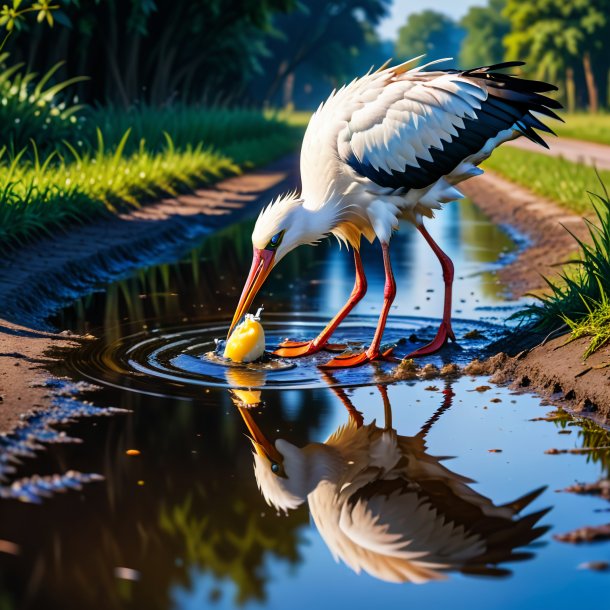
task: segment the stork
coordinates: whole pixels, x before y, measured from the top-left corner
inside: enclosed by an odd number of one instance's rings
[[[274,445],[262,432],[244,402],[247,396],[233,397],[249,430],[254,448],[254,468],[258,486],[268,504],[286,512],[296,508],[307,501],[313,521],[336,560],[340,559],[357,573],[364,571],[384,581],[421,583],[444,578],[449,569],[472,574],[503,575],[508,572],[497,564],[529,556],[515,551],[541,536],[549,527],[535,525],[548,510],[544,509],[524,516],[519,514],[545,489],[538,489],[500,507],[470,487],[472,480],[448,469],[442,462],[444,458],[431,456],[426,449],[426,433],[450,405],[453,394],[450,388],[445,390],[445,401],[415,437],[401,436],[392,426],[391,408],[385,386],[379,386],[384,405],[385,425],[366,424],[342,388],[332,388],[347,408],[350,416],[347,424],[342,426],[323,443],[311,443],[301,449],[283,439],[277,439]]]
[[[302,193],[290,193],[269,204],[259,215],[252,234],[253,262],[228,334],[247,311],[272,268],[288,253],[301,244],[313,244],[331,234],[353,250],[356,278],[349,300],[315,339],[305,342],[284,341],[274,353],[283,357],[305,356],[326,348],[332,333],[366,293],[367,283],[359,251],[361,238],[380,242],[385,272],[383,304],[371,345],[361,353],[336,356],[324,368],[350,367],[390,356],[380,351],[383,333],[396,290],[390,255],[390,239],[402,218],[414,224],[440,262],[445,286],[443,314],[436,338],[407,357],[421,356],[437,352],[449,339],[456,341],[450,322],[454,265],[424,227],[424,218],[431,218],[443,204],[464,197],[455,185],[483,171],[478,167],[501,143],[522,136],[547,147],[535,129],[554,134],[536,115],[562,120],[552,111],[562,105],[541,93],[556,90],[555,86],[506,74],[499,70],[525,64],[515,61],[466,70],[425,70],[442,59],[410,69],[416,59],[368,74],[333,92],[311,117],[302,144],[300,163]]]

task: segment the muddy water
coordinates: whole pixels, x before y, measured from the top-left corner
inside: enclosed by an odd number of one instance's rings
[[[553,534],[610,521],[609,503],[597,497],[560,492],[577,481],[592,482],[608,474],[607,453],[602,449],[581,454],[546,454],[547,450],[609,445],[605,432],[565,417],[544,420],[550,409],[533,396],[515,395],[480,378],[430,378],[388,383],[393,369],[388,363],[324,377],[314,364],[331,356],[325,353],[291,368],[262,374],[230,372],[201,359],[231,314],[249,261],[249,225],[246,221],[208,239],[180,262],[144,269],[81,300],[56,316],[56,326],[92,335],[79,351],[69,354],[55,372],[99,386],[78,396],[96,406],[125,409],[111,417],[87,418],[58,429],[83,442],[54,442],[43,452],[24,457],[1,489],[18,479],[29,492],[0,501],[0,608],[269,608],[354,607],[417,605],[432,608],[567,608],[597,600],[608,591],[609,574],[580,568],[585,562],[610,560],[610,543],[574,546],[554,540]],[[433,233],[456,262],[455,326],[460,342],[427,361],[464,363],[505,331],[505,320],[516,304],[507,303],[492,271],[515,250],[511,239],[466,202],[448,208],[432,226]],[[269,345],[283,336],[310,337],[339,306],[352,287],[350,257],[333,245],[295,252],[279,265],[263,294]],[[402,356],[433,335],[442,300],[438,263],[412,231],[398,233],[393,248],[399,295],[386,337]],[[383,284],[382,260],[366,247],[369,292],[338,339],[365,342],[372,333]],[[263,458],[254,477],[252,445],[244,433],[285,449],[279,478]],[[73,470],[93,478],[60,495],[49,478],[34,486],[30,477],[63,474]],[[466,332],[478,329],[483,337],[464,340]],[[287,512],[268,506],[263,495],[280,507],[293,506]],[[228,388],[263,388],[233,393]],[[307,462],[306,477],[297,465]],[[408,579],[419,584],[389,582]]]

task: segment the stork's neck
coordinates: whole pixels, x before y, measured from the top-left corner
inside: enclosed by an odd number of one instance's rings
[[[334,196],[330,196],[327,200],[320,205],[314,207],[310,202],[305,201],[294,209],[291,221],[291,231],[293,234],[292,238],[295,243],[315,243],[329,234],[343,220],[342,207],[339,200]]]

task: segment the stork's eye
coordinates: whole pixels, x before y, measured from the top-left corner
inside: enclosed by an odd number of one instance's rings
[[[277,249],[281,243],[285,232],[284,229],[273,236],[268,243],[264,249],[273,251]]]
[[[278,474],[280,471],[280,467],[278,463],[272,462],[271,467],[271,469],[274,474]]]

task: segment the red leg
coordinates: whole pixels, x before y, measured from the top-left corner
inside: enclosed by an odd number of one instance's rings
[[[438,258],[441,264],[445,286],[444,306],[442,322],[433,341],[409,354],[406,358],[422,356],[434,353],[441,349],[445,345],[449,339],[456,341],[451,325],[452,284],[454,277],[454,267],[451,260],[441,249],[433,239],[422,224],[417,227],[432,249]]]
[[[389,245],[382,243],[382,247],[385,271],[384,300],[376,331],[372,342],[370,346],[366,351],[353,355],[338,356],[320,367],[324,369],[345,368],[357,366],[374,360],[383,359],[390,359],[392,349],[387,350],[381,354],[379,350],[389,311],[396,294],[396,285],[391,266],[389,251]]]
[[[361,257],[358,250],[354,248],[354,258],[356,273],[354,286],[351,294],[347,302],[343,307],[316,338],[307,342],[302,342],[284,341],[273,353],[281,357],[298,357],[308,355],[319,351],[323,349],[330,351],[343,351],[346,345],[340,345],[328,344],[329,339],[336,329],[355,306],[364,296],[367,290],[367,282],[362,263]]]

